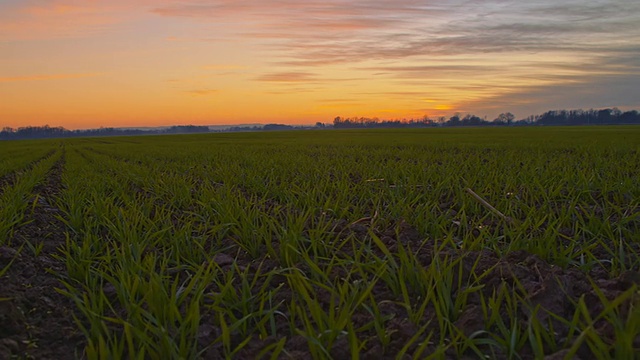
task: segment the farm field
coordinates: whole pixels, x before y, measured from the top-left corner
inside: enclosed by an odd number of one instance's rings
[[[636,358],[640,345],[640,127],[613,127],[296,131],[0,142],[0,358],[73,359],[203,359],[490,358],[509,359]]]

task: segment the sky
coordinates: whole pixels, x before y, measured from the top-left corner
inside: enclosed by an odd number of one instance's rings
[[[63,126],[69,129],[104,127],[270,123],[304,124],[329,123],[337,116],[394,119],[447,116],[471,113],[491,120],[502,112],[513,112],[518,119],[553,109],[601,108],[640,109],[640,0],[591,0],[466,1],[458,0],[272,0],[106,0],[0,0],[0,126]]]

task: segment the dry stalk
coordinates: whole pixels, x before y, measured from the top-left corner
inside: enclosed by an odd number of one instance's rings
[[[514,219],[505,215],[490,204],[471,189],[466,187],[466,191],[471,195],[481,204],[489,210],[501,218],[505,221],[510,224],[515,224],[516,222]]]

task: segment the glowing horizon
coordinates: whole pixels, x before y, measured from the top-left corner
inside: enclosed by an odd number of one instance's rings
[[[5,0],[0,5],[0,126],[50,125],[70,128],[166,126],[180,124],[203,125],[257,123],[313,124],[318,121],[328,123],[336,116],[364,116],[386,118],[415,118],[470,113],[491,119],[508,110],[519,118],[553,109],[618,107],[622,109],[640,108],[637,91],[640,87],[640,3],[633,1],[540,1],[532,4],[498,1],[425,0],[371,1],[340,0],[308,1],[278,0],[274,1],[194,0],[141,1]]]

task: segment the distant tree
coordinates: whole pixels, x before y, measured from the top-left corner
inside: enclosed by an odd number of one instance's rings
[[[418,121],[418,123],[426,125],[431,125],[435,122],[431,119],[430,119],[428,115],[424,115],[423,118]]]
[[[627,124],[636,123],[640,123],[640,115],[637,110],[632,110],[622,113],[619,117],[619,119],[620,123]]]
[[[461,120],[459,114],[454,114],[456,115],[451,116],[447,122],[446,124],[449,126],[458,126],[461,124]]]
[[[166,129],[162,132],[171,134],[188,133],[204,133],[209,132],[209,130],[208,126],[183,125],[176,125]]]
[[[599,124],[603,124],[612,123],[612,109],[602,109],[597,112],[597,123]]]
[[[507,125],[511,125],[512,121],[516,118],[515,117],[512,113],[508,112],[506,113],[502,113],[495,119],[500,123],[502,123]]]
[[[377,118],[365,118],[363,122],[366,127],[376,127],[377,124],[378,126],[379,120],[378,118]]]
[[[266,124],[265,126],[264,124],[263,130],[286,130],[293,129],[293,126],[288,125],[284,124]]]
[[[483,125],[484,121],[483,119],[477,116],[471,114],[467,114],[461,121],[462,125],[465,126],[476,126]]]

